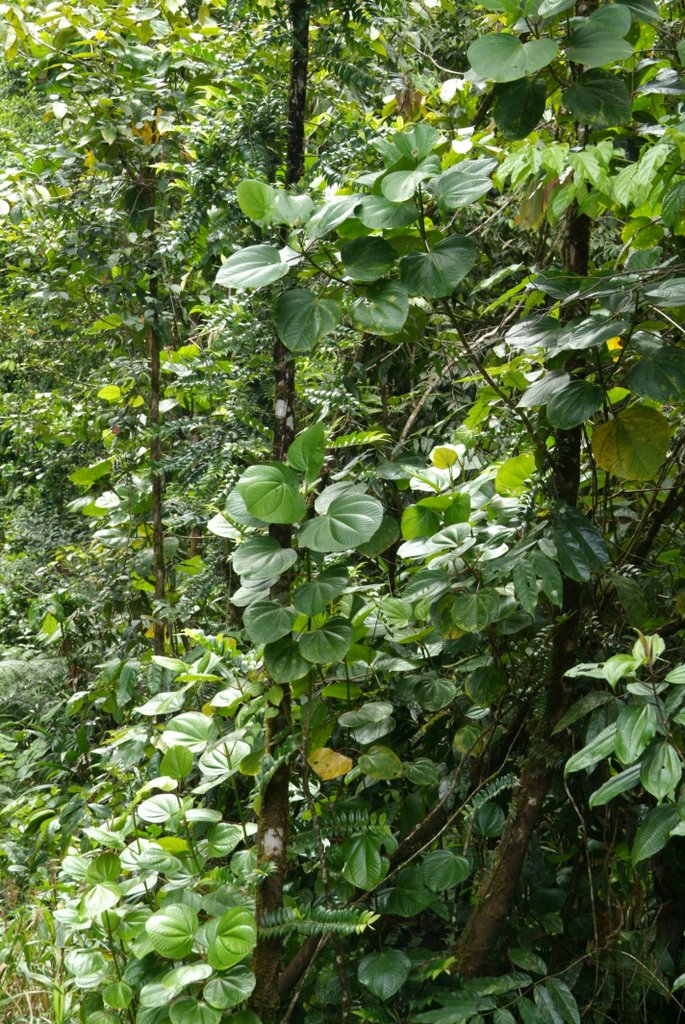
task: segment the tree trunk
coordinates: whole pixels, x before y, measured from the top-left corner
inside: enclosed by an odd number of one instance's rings
[[[258,824],[257,847],[257,865],[268,869],[268,874],[258,887],[256,905],[258,939],[253,958],[253,968],[257,982],[250,1004],[264,1024],[279,1024],[279,982],[282,971],[283,938],[259,936],[259,927],[265,915],[282,907],[286,870],[290,818],[289,791],[290,772],[286,761],[282,759],[262,794]],[[290,0],[290,13],[292,36],[288,114],[286,185],[291,186],[302,177],[304,169],[304,134],[309,42],[309,0]],[[273,371],[275,384],[273,458],[283,462],[295,434],[294,404],[295,394],[295,364],[292,355],[277,337],[273,350]],[[290,691],[285,685],[278,715],[267,723],[267,751],[276,761],[285,756],[279,749],[290,728]],[[289,525],[273,525],[269,533],[285,548],[292,543],[292,531]]]

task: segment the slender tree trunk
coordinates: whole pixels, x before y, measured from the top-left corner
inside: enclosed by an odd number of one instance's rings
[[[259,927],[265,915],[282,907],[287,864],[287,855],[290,821],[289,791],[290,772],[287,762],[283,758],[263,791],[258,822],[257,853],[258,866],[268,869],[268,873],[258,889],[256,903],[258,938],[253,960],[256,983],[251,1003],[263,1024],[279,1024],[279,982],[282,971],[283,939],[259,936]],[[304,125],[307,84],[309,33],[309,0],[290,0],[290,15],[292,31],[286,169],[286,185],[291,186],[302,177],[304,169]],[[293,356],[277,338],[273,350],[273,370],[275,387],[273,459],[284,461],[295,434],[294,402],[295,396],[295,365]],[[285,685],[277,716],[269,720],[267,727],[267,752],[277,761],[284,756],[278,749],[290,728],[290,691]],[[293,532],[288,525],[271,526],[270,534],[284,547],[290,546]]]
[[[529,749],[492,865],[481,882],[474,906],[455,948],[456,968],[466,979],[485,973],[508,917],[528,846],[541,817],[545,799],[556,773],[563,739],[552,739],[553,729],[572,701],[571,683],[563,674],[577,662],[577,645],[580,623],[580,585],[567,579],[564,584],[561,613],[550,639],[546,674],[546,707],[531,735]],[[557,432],[552,483],[557,498],[570,506],[576,506],[580,479],[581,432],[579,428]],[[566,221],[566,269],[585,276],[588,272],[590,233],[590,221],[572,205]]]
[[[161,436],[160,402],[161,386],[161,339],[158,314],[158,286],[156,253],[152,247],[148,264],[150,301],[153,308],[147,334],[149,386],[149,426],[151,433],[150,447],[152,540],[154,575],[154,601],[156,605],[162,604],[166,596],[166,572],[164,551],[163,511],[164,481],[161,465],[163,455]],[[156,234],[156,184],[153,170],[148,168],[145,195],[147,214],[147,225],[153,245]],[[153,623],[153,646],[155,655],[164,654],[165,638],[165,625],[155,612]]]

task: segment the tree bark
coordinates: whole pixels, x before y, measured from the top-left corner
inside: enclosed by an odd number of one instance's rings
[[[289,792],[290,770],[279,747],[290,729],[290,695],[289,686],[285,686],[277,717],[269,720],[267,730],[267,751],[279,764],[263,791],[258,821],[257,864],[267,872],[257,891],[256,908],[258,939],[253,958],[253,969],[257,980],[250,1004],[264,1024],[278,1024],[280,1000],[279,983],[282,972],[283,941],[282,937],[264,937],[258,932],[265,915],[282,908],[287,865],[287,854],[290,820]],[[303,176],[305,141],[304,133],[309,47],[309,0],[289,0],[292,40],[285,181],[287,186],[295,184]],[[295,363],[291,354],[277,337],[273,347],[274,403],[274,432],[272,453],[274,460],[285,461],[288,449],[295,436],[294,402],[295,398]],[[288,525],[273,525],[269,533],[285,548],[292,543],[292,528]]]

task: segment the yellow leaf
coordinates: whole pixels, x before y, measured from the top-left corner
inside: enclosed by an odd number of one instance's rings
[[[84,164],[87,172],[92,174],[95,166],[97,162],[97,159],[95,155],[92,151],[88,150],[84,159]]]
[[[329,748],[323,747],[312,752],[308,759],[310,765],[320,778],[326,781],[345,775],[353,766],[353,761],[349,757],[340,754]]]
[[[606,343],[609,351],[620,351],[623,347],[622,340],[620,336],[616,336],[609,339]]]
[[[460,450],[456,447],[451,445],[443,445],[433,449],[431,453],[431,459],[434,466],[439,469],[447,469],[455,464],[460,454]]]

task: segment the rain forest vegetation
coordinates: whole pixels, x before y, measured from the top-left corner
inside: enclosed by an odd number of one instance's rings
[[[1,4],[0,315],[0,1024],[666,1024],[685,1019],[685,463],[685,26],[681,3],[660,0],[150,0],[21,1]]]

